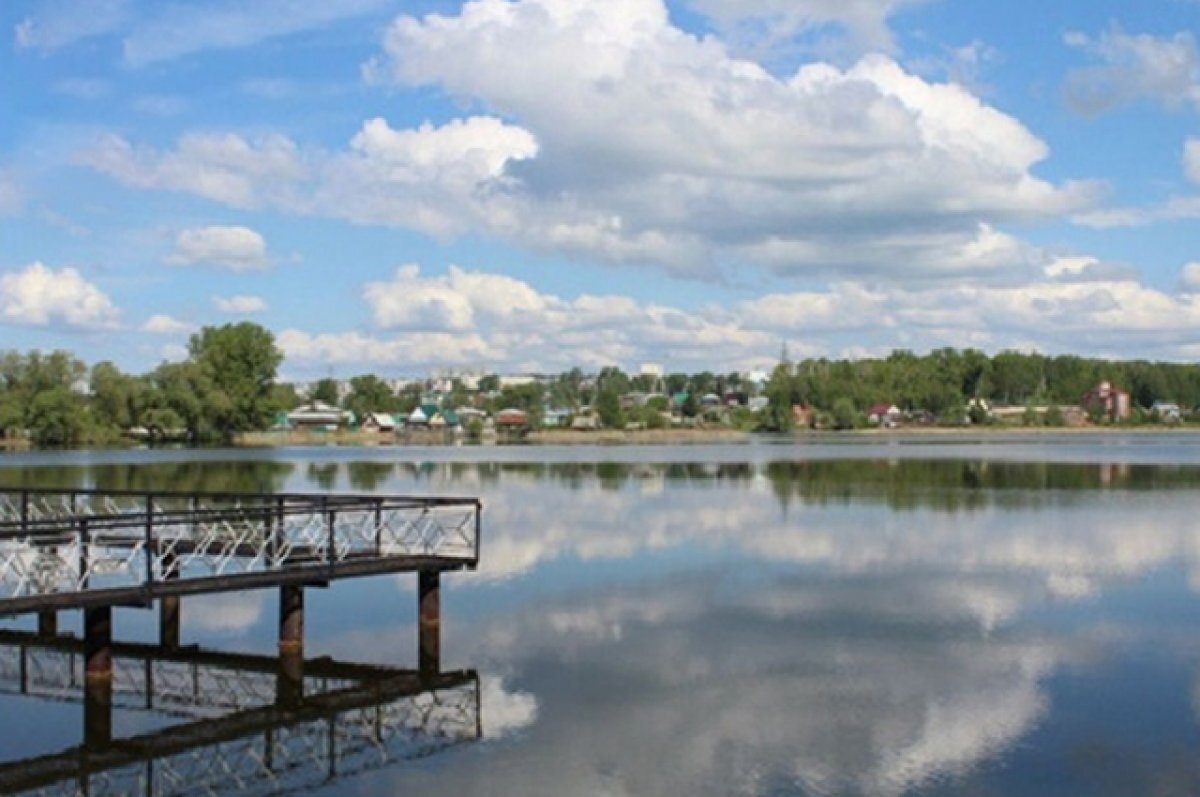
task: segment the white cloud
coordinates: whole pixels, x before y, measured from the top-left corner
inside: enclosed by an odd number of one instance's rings
[[[148,18],[138,21],[123,42],[125,60],[134,67],[173,59],[203,50],[245,47],[265,40],[326,26],[337,21],[370,13],[384,6],[387,0],[340,0],[336,3],[315,3],[292,0],[258,0],[250,4],[226,1],[199,6],[189,3],[172,3]]]
[[[179,344],[165,344],[159,348],[158,353],[164,360],[174,362],[180,362],[186,360],[190,354],[186,346]]]
[[[24,204],[23,194],[12,174],[0,167],[0,216],[16,215],[21,210]]]
[[[188,101],[178,96],[157,94],[139,96],[131,102],[131,106],[135,111],[148,115],[166,117],[178,115],[188,109]]]
[[[1186,263],[1181,269],[1180,274],[1180,283],[1183,289],[1191,293],[1200,293],[1200,261]]]
[[[0,319],[7,323],[32,326],[48,326],[57,325],[79,329],[109,329],[118,326],[120,313],[109,297],[96,286],[85,279],[76,268],[66,267],[56,271],[36,261],[19,271],[0,273]]]
[[[129,0],[51,0],[40,4],[33,15],[25,18],[14,27],[14,44],[19,49],[36,49],[46,53],[92,37],[111,34],[127,22],[131,12]]]
[[[831,26],[842,29],[848,34],[850,47],[862,51],[891,52],[895,46],[888,24],[889,17],[903,7],[914,5],[921,0],[689,0],[689,4],[715,21],[728,37],[746,42],[755,49],[777,46],[789,41],[799,34],[826,33]]]
[[[173,335],[189,333],[194,330],[194,326],[164,314],[156,314],[147,319],[142,326],[143,331],[155,334]]]
[[[188,2],[135,2],[131,0],[52,0],[44,2],[14,28],[15,45],[21,49],[32,48],[47,52],[98,36],[120,36],[125,63],[135,67],[178,58],[209,49],[229,49],[249,46],[269,39],[323,27],[341,20],[366,15],[386,6],[386,0],[341,0],[336,3],[312,3],[295,0],[259,0],[248,4],[239,0],[218,0],[198,6]]]
[[[362,295],[376,329],[370,332],[285,330],[279,339],[292,367],[343,364],[422,367],[450,365],[553,372],[576,366],[594,369],[613,364],[628,367],[643,361],[666,362],[674,369],[740,369],[773,365],[785,340],[794,356],[861,356],[882,354],[898,346],[924,351],[935,347],[1026,348],[1035,337],[1041,351],[1189,358],[1195,330],[1200,324],[1200,291],[1192,291],[1185,271],[1183,293],[1176,295],[1140,284],[1128,267],[1085,256],[1039,254],[1038,277],[1025,282],[909,285],[846,280],[821,289],[776,292],[738,301],[727,307],[691,309],[617,295],[581,295],[569,298],[539,291],[526,282],[502,274],[451,267],[442,275],[424,275],[415,263],[398,268],[392,279],[365,284]]]
[[[236,295],[228,297],[213,296],[212,299],[215,306],[219,311],[225,313],[242,315],[259,313],[267,310],[267,304],[261,297],[249,295]]]
[[[269,267],[271,263],[264,238],[258,232],[243,226],[208,226],[199,228],[186,229],[179,232],[176,238],[174,251],[165,258],[165,262],[176,265],[207,264],[221,266],[234,271],[262,270]]]
[[[1200,184],[1200,138],[1190,138],[1185,143],[1183,157],[1184,172],[1186,177],[1192,182]]]
[[[359,223],[403,226],[443,237],[479,230],[534,250],[618,263],[656,263],[680,275],[709,278],[752,265],[785,274],[822,273],[912,277],[1003,276],[1033,268],[1000,224],[1088,209],[1097,195],[1094,184],[1050,184],[1032,173],[1049,149],[1017,120],[982,102],[961,86],[928,82],[881,55],[864,58],[846,70],[816,62],[783,80],[732,54],[713,37],[698,38],[672,25],[660,0],[618,0],[600,6],[580,0],[479,0],[453,16],[399,17],[386,33],[385,54],[368,66],[370,76],[412,86],[432,85],[488,114],[401,130],[380,119],[369,119],[341,152],[305,148],[282,136],[186,135],[172,148],[156,150],[108,135],[84,156],[84,161],[132,186],[187,191],[238,207],[267,206],[289,212],[340,217]]]
[[[1101,63],[1069,71],[1064,87],[1065,96],[1072,108],[1083,113],[1100,113],[1140,99],[1149,99],[1171,108],[1191,106],[1200,108],[1200,56],[1193,33],[1181,32],[1168,37],[1158,37],[1147,34],[1128,34],[1116,26],[1094,38],[1080,32],[1072,32],[1065,37],[1065,43],[1088,53]]]
[[[697,39],[670,24],[665,6],[654,0],[623,0],[603,6],[558,0],[484,1],[466,5],[458,16],[399,17],[386,35],[386,59],[373,64],[372,72],[408,85],[433,85],[516,121],[538,138],[540,154],[512,170],[520,189],[493,206],[492,227],[534,247],[620,260],[656,260],[695,274],[709,257],[773,247],[788,254],[772,264],[780,271],[830,268],[830,261],[852,261],[862,270],[886,271],[903,258],[907,275],[970,245],[984,223],[1063,212],[1091,201],[1090,188],[1052,185],[1035,177],[1030,169],[1048,155],[1046,146],[1016,120],[984,104],[959,86],[928,83],[883,56],[866,57],[845,71],[822,63],[806,65],[788,80],[776,79],[753,62],[732,57],[715,38]],[[930,240],[914,257],[887,242]]]
[[[366,363],[382,365],[438,365],[454,363],[472,363],[493,362],[503,359],[504,354],[477,333],[457,334],[433,332],[407,334],[400,338],[387,339],[358,332],[326,333],[313,333],[296,329],[286,329],[278,334],[277,342],[290,363],[316,363],[327,364]]]
[[[233,134],[195,133],[181,137],[174,151],[160,153],[147,148],[137,149],[120,136],[102,135],[81,157],[83,162],[134,187],[185,191],[239,208],[256,207],[264,203],[264,192],[269,193],[275,203],[287,206],[292,203],[285,188],[306,176],[306,169],[293,142],[283,136],[269,135],[250,141]]]
[[[69,78],[61,80],[54,84],[53,90],[57,93],[77,99],[91,101],[102,99],[112,94],[112,86],[106,81],[94,78]]]

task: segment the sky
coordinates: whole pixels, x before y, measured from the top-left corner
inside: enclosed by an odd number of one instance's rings
[[[1047,2],[959,0],[366,0],[314,3],[297,0],[5,0],[0,11],[0,349],[62,349],[138,372],[185,356],[188,337],[202,326],[250,320],[270,328],[284,353],[283,376],[418,375],[446,367],[512,373],[657,363],[671,372],[768,368],[781,356],[861,357],[947,346],[1190,362],[1200,353],[1200,0]]]

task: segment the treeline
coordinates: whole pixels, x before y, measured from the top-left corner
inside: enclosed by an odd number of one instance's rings
[[[925,410],[938,416],[964,416],[972,399],[983,399],[993,405],[1077,405],[1084,393],[1104,380],[1129,393],[1135,406],[1148,410],[1156,401],[1172,401],[1188,412],[1200,404],[1200,365],[1140,361],[1114,361],[1067,355],[1054,356],[1008,351],[991,356],[979,350],[942,348],[921,356],[903,349],[883,358],[852,360],[806,359],[797,363],[783,362],[775,369],[766,390],[771,399],[771,411],[777,428],[788,425],[782,411],[797,403],[834,415],[837,426],[847,412],[862,413],[873,403],[885,402],[906,410]]]
[[[152,438],[207,442],[229,440],[239,432],[266,428],[276,410],[286,402],[274,382],[282,356],[270,331],[250,322],[205,328],[191,337],[185,362],[164,363],[146,375],[127,375],[109,361],[90,367],[66,351],[0,354],[0,430],[6,438],[27,437],[39,447],[110,444],[132,427],[143,427]]]
[[[526,384],[502,386],[499,376],[485,376],[474,391],[459,381],[435,399],[447,410],[470,406],[491,411],[509,407],[525,409],[536,426],[547,409],[574,413],[589,408],[608,428],[622,428],[628,420],[663,425],[667,409],[689,417],[713,411],[701,405],[704,395],[717,394],[723,408],[732,396],[739,405],[759,393],[768,399],[766,411],[752,414],[743,407],[734,411],[736,424],[770,430],[788,430],[794,425],[793,405],[809,407],[831,428],[860,425],[868,406],[883,402],[948,418],[964,418],[974,398],[996,405],[1076,405],[1085,392],[1105,380],[1130,393],[1135,407],[1148,408],[1157,401],[1174,401],[1187,413],[1200,406],[1200,366],[1192,364],[1107,360],[1006,351],[992,356],[978,350],[943,348],[921,355],[899,350],[884,358],[851,360],[811,359],[779,363],[764,386],[736,373],[673,373],[665,376],[629,375],[614,366],[586,375],[579,368]],[[199,443],[227,441],[242,432],[266,429],[276,414],[313,399],[343,406],[360,416],[367,412],[407,413],[429,397],[429,385],[414,383],[398,392],[377,375],[364,374],[349,380],[349,393],[339,402],[339,384],[330,378],[317,383],[311,395],[300,397],[291,386],[275,383],[282,356],[270,332],[257,324],[247,322],[205,328],[190,338],[186,361],[162,364],[145,375],[126,374],[109,361],[90,367],[67,352],[0,353],[0,434],[28,439],[37,446],[102,445],[112,443],[131,428],[143,428],[150,437]],[[621,398],[630,393],[652,394],[646,403],[633,407]]]

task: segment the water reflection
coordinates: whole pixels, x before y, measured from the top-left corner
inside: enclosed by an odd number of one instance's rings
[[[191,649],[174,650],[135,644],[115,645],[113,681],[101,685],[82,679],[83,643],[70,637],[47,638],[20,632],[0,632],[0,694],[83,703],[84,744],[33,759],[0,763],[0,794],[82,793],[91,795],[256,794],[308,789],[405,760],[424,757],[481,738],[481,681],[474,671],[427,673],[317,659],[286,667],[283,659]],[[112,736],[113,709],[137,713],[163,727],[117,739]]]
[[[304,452],[274,471],[284,488],[479,495],[485,504],[481,571],[457,577],[447,591],[446,660],[476,663],[492,675],[481,680],[482,733],[499,739],[455,758],[453,766],[406,766],[366,772],[352,784],[356,793],[592,795],[1186,794],[1200,784],[1199,686],[1200,526],[1195,499],[1200,473],[1197,465],[1017,462],[939,459],[636,461],[477,462],[388,460],[376,454]],[[411,582],[376,579],[329,590],[315,603],[314,643],[355,660],[388,661],[413,635],[411,626],[397,627],[394,613],[365,611],[411,595]],[[70,470],[76,483],[91,484],[109,465]]]

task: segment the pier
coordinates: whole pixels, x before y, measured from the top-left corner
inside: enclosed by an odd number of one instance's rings
[[[440,579],[443,572],[474,569],[479,563],[482,507],[478,499],[334,494],[270,494],[29,488],[0,490],[0,618],[36,614],[37,631],[0,631],[0,693],[83,703],[83,745],[53,755],[0,765],[0,793],[172,794],[181,788],[255,794],[309,788],[342,774],[479,737],[479,680],[473,671],[442,672],[440,656]],[[326,587],[338,579],[409,572],[417,575],[418,666],[409,670],[304,658],[305,588]],[[200,651],[181,642],[186,596],[265,588],[279,590],[278,657]],[[120,643],[113,635],[113,608],[158,606],[158,645]],[[118,740],[113,738],[113,708],[145,711],[177,722],[165,730]],[[81,637],[59,633],[59,614],[74,610],[84,613]]]
[[[0,489],[0,617],[37,613],[39,636],[52,639],[58,632],[58,613],[82,609],[86,680],[111,679],[113,607],[159,608],[159,643],[165,650],[180,647],[184,596],[272,587],[279,589],[279,650],[286,661],[303,661],[304,589],[351,577],[410,572],[417,574],[420,668],[433,673],[440,669],[440,581],[442,572],[474,569],[479,562],[482,508],[479,499],[401,496],[32,489]]]

